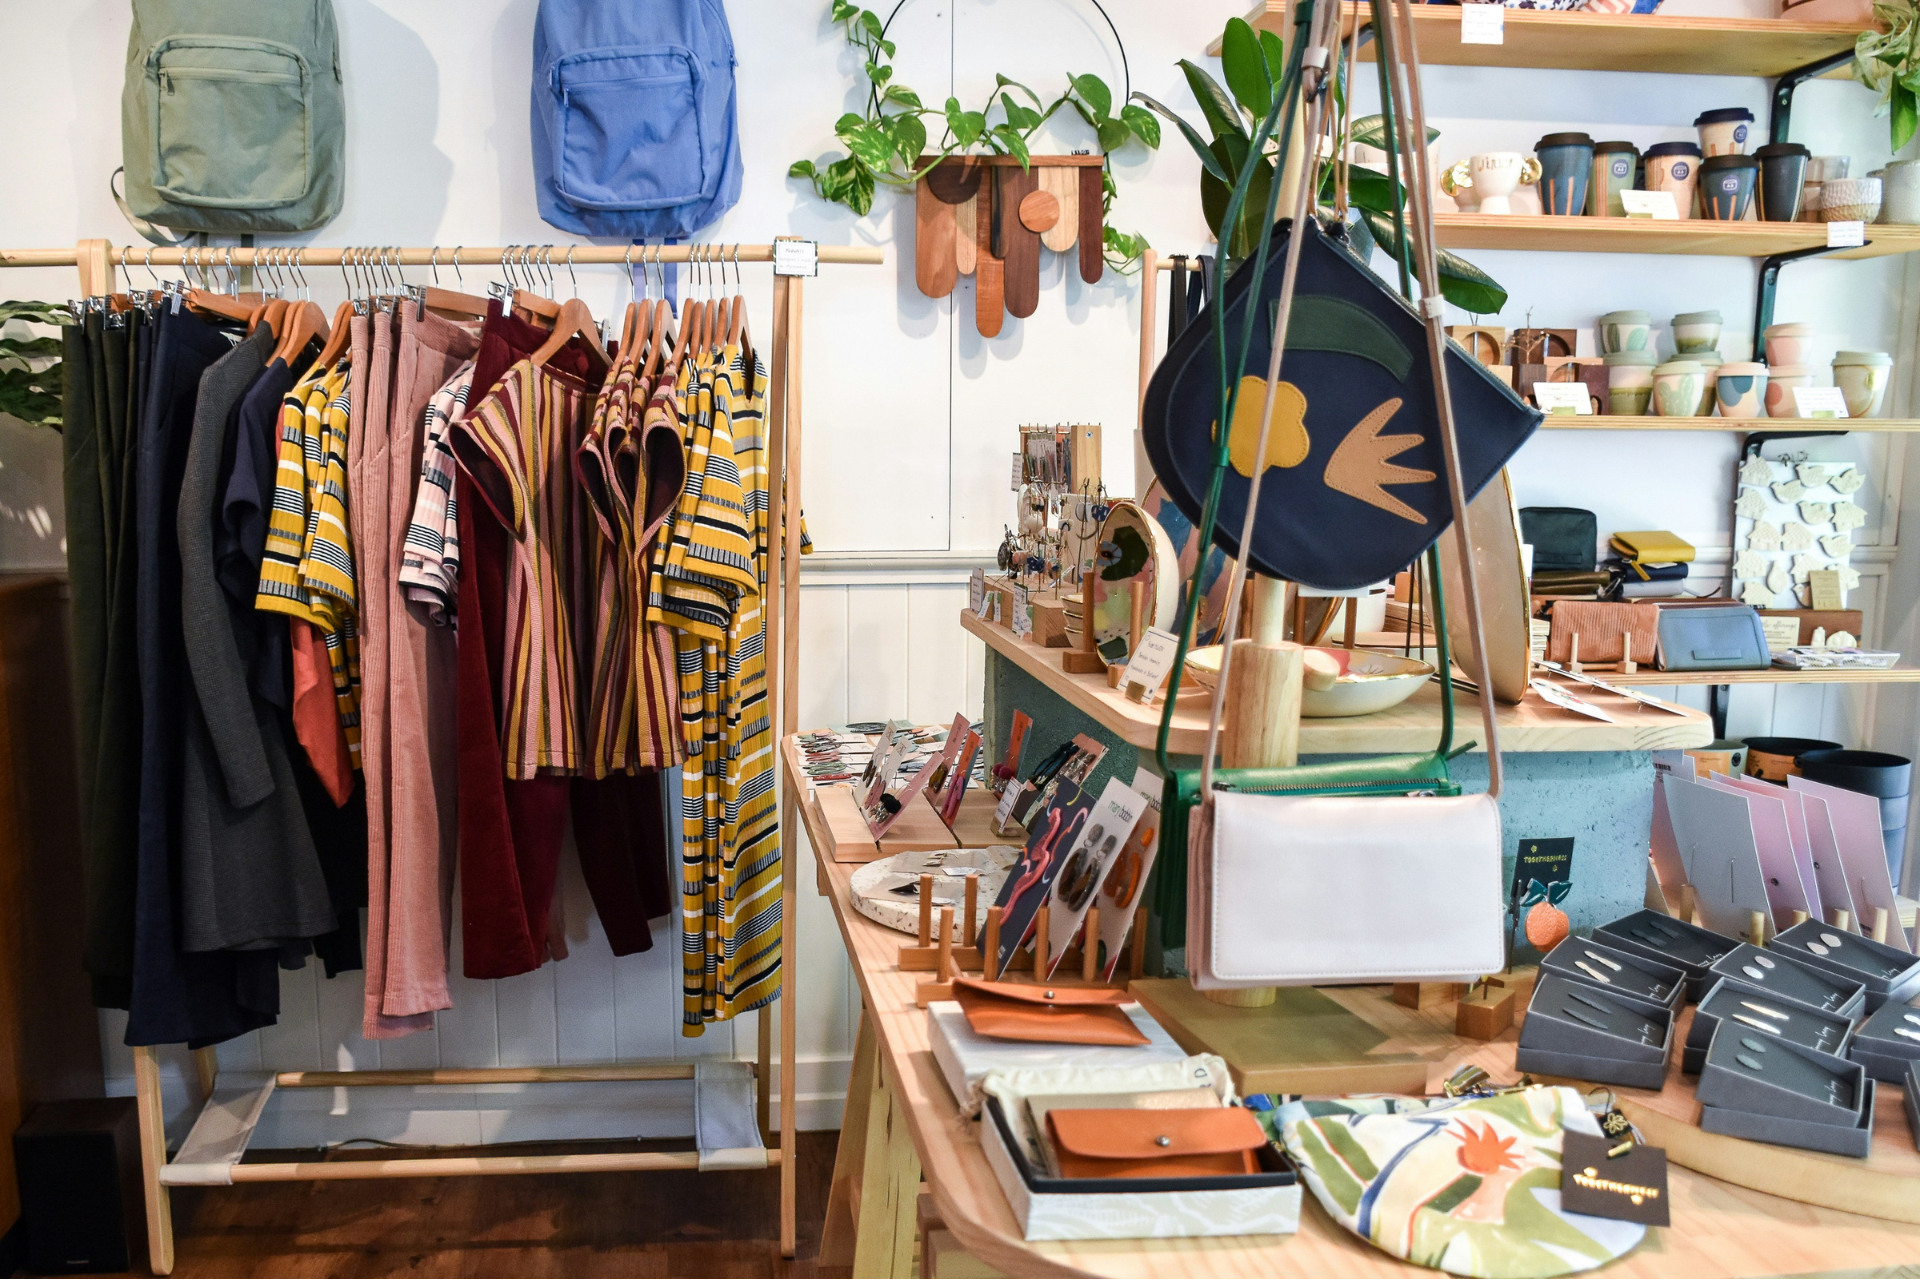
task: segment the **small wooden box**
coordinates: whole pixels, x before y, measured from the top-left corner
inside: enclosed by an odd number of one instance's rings
[[[1490,987],[1479,993],[1458,1000],[1456,1016],[1456,1035],[1485,1041],[1495,1039],[1512,1025],[1517,997],[1515,991]]]

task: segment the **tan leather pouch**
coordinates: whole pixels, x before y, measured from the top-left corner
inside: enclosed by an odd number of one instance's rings
[[[1186,1178],[1236,1176],[1260,1172],[1255,1152],[1268,1141],[1260,1122],[1246,1109],[1236,1106],[1201,1110],[1055,1109],[1047,1113],[1048,1131],[1063,1178]]]
[[[1659,607],[1654,603],[1559,600],[1553,604],[1547,657],[1552,661],[1566,664],[1572,657],[1572,637],[1579,635],[1579,660],[1584,664],[1614,664],[1623,661],[1623,637],[1631,634],[1632,660],[1640,664],[1653,664],[1657,654]]]
[[[1128,999],[1124,992],[1107,989],[1017,985],[956,978],[953,984],[955,997],[975,1034],[991,1038],[1039,1042],[1106,1045],[1142,1045],[1150,1041],[1119,1006]]]

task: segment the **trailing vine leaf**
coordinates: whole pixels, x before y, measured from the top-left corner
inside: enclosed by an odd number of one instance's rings
[[[1111,94],[1104,82],[1094,75],[1069,75],[1069,81],[1074,91],[1098,120],[1109,116],[1111,111]]]
[[[1916,120],[1916,94],[1920,94],[1920,48],[1916,48],[1920,14],[1914,0],[1873,0],[1873,20],[1887,30],[1867,30],[1856,38],[1853,67],[1854,78],[1882,95],[1881,110],[1889,114],[1889,136],[1895,153],[1914,135]]]
[[[1125,123],[1117,119],[1109,118],[1100,121],[1096,129],[1098,141],[1104,153],[1116,150],[1127,142],[1131,132]]]
[[[1128,103],[1121,108],[1120,119],[1132,133],[1151,149],[1157,149],[1161,139],[1161,129],[1152,112],[1138,105]]]

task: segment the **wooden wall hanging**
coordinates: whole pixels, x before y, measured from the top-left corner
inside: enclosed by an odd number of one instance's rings
[[[952,156],[936,164],[916,189],[916,283],[926,297],[948,297],[963,274],[975,276],[975,324],[984,337],[998,336],[1007,313],[1023,319],[1038,309],[1040,250],[1064,253],[1077,249],[1082,280],[1097,283],[1104,271],[1103,155],[1091,154],[1031,156],[1025,170],[1014,156]]]

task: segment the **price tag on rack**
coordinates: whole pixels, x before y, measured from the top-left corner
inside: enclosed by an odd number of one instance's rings
[[[969,608],[977,616],[981,615],[986,598],[984,569],[977,568],[972,571],[969,580]]]
[[[1864,222],[1859,220],[1826,222],[1828,248],[1860,247],[1865,244]]]
[[[1029,593],[1024,587],[1016,585],[1012,588],[1012,599],[1009,623],[1010,628],[1017,637],[1024,638],[1032,634],[1032,624]]]
[[[1018,450],[1012,454],[1011,489],[1016,493],[1024,486],[1024,461],[1023,456]]]
[[[817,277],[818,257],[818,242],[798,238],[782,237],[773,241],[773,266],[775,276]]]
[[[1471,2],[1460,5],[1461,17],[1460,44],[1500,45],[1504,43],[1504,7],[1501,3]]]
[[[1178,636],[1159,628],[1148,628],[1126,666],[1121,685],[1128,697],[1139,703],[1150,704],[1169,676],[1178,643]]]

